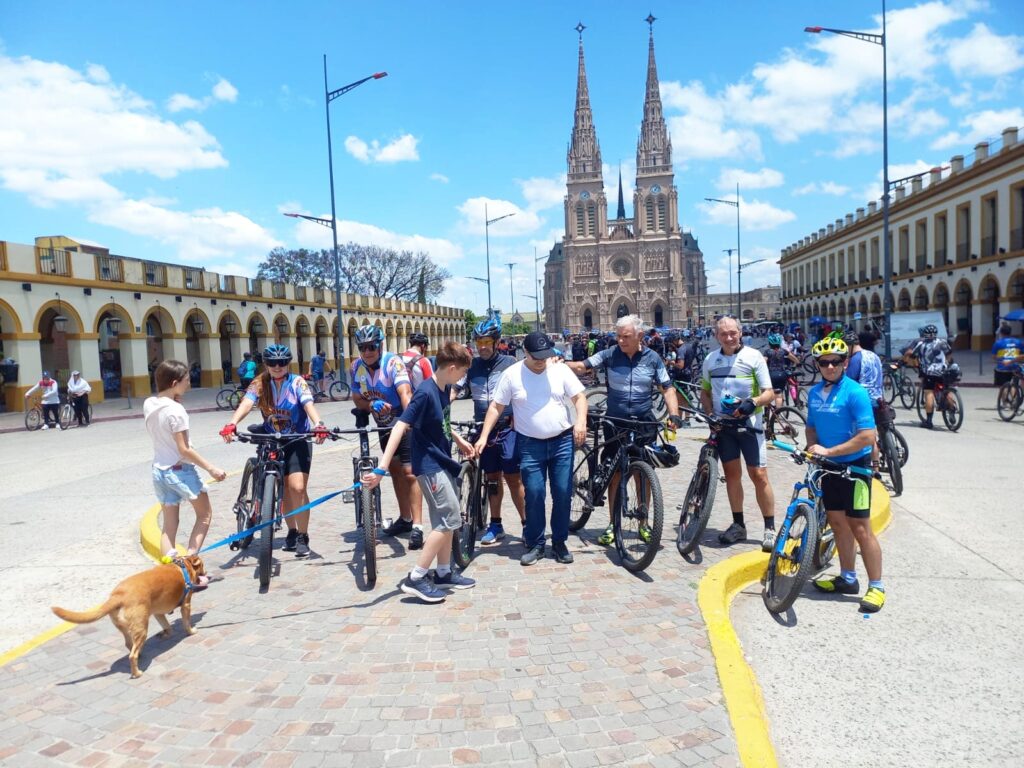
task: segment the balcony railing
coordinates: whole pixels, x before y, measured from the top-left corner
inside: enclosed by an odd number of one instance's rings
[[[880,271],[880,267],[873,267],[871,271],[871,280],[877,280],[881,278]]]
[[[144,262],[145,280],[146,284],[153,286],[167,286],[166,265]]]
[[[285,299],[286,294],[285,291],[285,284],[282,282],[274,282],[272,285],[272,297],[275,299]]]
[[[205,290],[202,270],[191,268],[184,268],[184,279],[186,289],[201,291]]]
[[[98,279],[103,281],[124,282],[123,263],[121,259],[112,257],[96,255],[96,274]]]
[[[994,255],[996,251],[996,243],[994,235],[981,238],[981,255],[982,257]]]
[[[295,286],[295,299],[299,301],[307,301],[307,290],[305,286]]]
[[[867,274],[865,270],[861,270],[859,273],[859,282],[863,282],[862,283],[867,281]]]
[[[935,266],[941,266],[946,264],[947,256],[945,247],[934,251],[934,262]]]
[[[1011,231],[1011,236],[1010,240],[1011,246],[1011,250],[1019,250],[1024,249],[1024,228],[1016,228]]]
[[[251,279],[247,279],[247,292],[249,296],[261,297],[263,295],[262,286],[262,281],[256,277]]]
[[[927,267],[927,260],[926,253],[917,253],[915,260],[915,268],[917,272],[924,271]]]
[[[958,243],[956,253],[956,263],[966,262],[969,258],[969,245],[966,243]]]
[[[320,304],[325,303],[325,293],[323,288],[314,288],[314,301]]]
[[[236,294],[235,276],[222,275],[221,277],[219,289],[220,293]]]
[[[40,274],[50,274],[64,276],[71,276],[71,260],[70,255],[67,251],[49,248],[36,247],[36,252],[39,271]]]

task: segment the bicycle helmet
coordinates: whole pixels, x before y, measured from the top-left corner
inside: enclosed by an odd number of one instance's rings
[[[919,332],[923,336],[927,338],[933,338],[937,336],[938,332],[938,328],[933,324],[927,324],[921,328]]]
[[[777,347],[781,346],[782,342],[782,337],[777,333],[772,333],[768,335],[767,340],[769,346],[773,347]]]
[[[722,413],[730,415],[739,407],[742,402],[741,399],[729,393],[724,393],[721,398],[720,402],[720,406]]]
[[[497,313],[492,313],[487,318],[476,325],[473,330],[473,335],[474,339],[491,338],[496,341],[501,338],[502,327],[501,316]]]
[[[849,348],[843,339],[834,337],[829,335],[815,343],[812,348],[812,355],[816,359],[826,355],[836,355],[844,358],[848,356],[849,352]]]
[[[692,336],[692,332],[688,329],[684,329],[682,332],[682,336],[684,339],[688,339]]]
[[[290,363],[292,359],[292,354],[290,348],[285,345],[275,343],[267,346],[263,352],[263,359],[264,363],[281,362]]]
[[[656,444],[644,446],[644,452],[645,458],[650,464],[656,468],[672,468],[678,466],[680,459],[679,451],[673,446],[665,444]]]
[[[409,335],[409,346],[423,345],[429,347],[429,340],[427,336],[421,332],[414,332]]]
[[[355,334],[355,341],[357,346],[364,344],[374,343],[379,345],[383,343],[384,339],[384,333],[382,329],[375,325],[365,325],[358,329]]]
[[[849,348],[856,344],[859,344],[859,334],[851,329],[846,331],[843,337],[844,342],[846,343]]]

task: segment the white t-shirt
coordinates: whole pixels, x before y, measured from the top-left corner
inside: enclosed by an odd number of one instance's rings
[[[493,394],[493,401],[505,406],[512,404],[515,431],[528,437],[542,439],[555,437],[573,426],[567,410],[570,398],[584,391],[584,386],[566,364],[549,364],[542,373],[534,373],[527,368],[524,360],[509,367],[502,375]]]
[[[188,414],[182,405],[170,398],[153,396],[146,399],[144,403],[144,416],[147,430],[154,442],[154,455],[153,466],[160,469],[166,469],[183,462],[174,438],[174,433],[185,432],[185,444],[190,447]]]

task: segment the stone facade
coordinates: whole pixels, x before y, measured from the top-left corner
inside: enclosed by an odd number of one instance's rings
[[[619,315],[638,313],[647,323],[658,326],[684,327],[695,322],[696,303],[690,299],[706,285],[702,254],[693,235],[681,231],[678,222],[678,199],[671,158],[672,148],[662,111],[652,30],[649,41],[646,91],[641,129],[636,152],[637,173],[633,197],[633,217],[626,218],[621,175],[619,179],[617,215],[609,222],[600,148],[591,112],[581,33],[579,45],[576,101],[573,131],[567,157],[568,173],[565,203],[565,237],[550,253],[545,270],[545,327],[576,332],[589,328],[610,328]]]
[[[39,238],[34,246],[0,241],[0,358],[14,358],[20,366],[17,381],[5,381],[4,392],[7,409],[22,410],[24,393],[47,370],[63,384],[70,370],[77,368],[93,387],[92,402],[123,394],[142,396],[150,394],[152,364],[168,358],[201,365],[201,386],[218,386],[223,382],[222,363],[227,360],[235,371],[245,351],[257,352],[273,341],[289,345],[294,353],[293,371],[303,371],[318,347],[331,356],[338,325],[333,291],[213,273],[201,268],[160,263],[112,255],[105,249],[61,237]],[[376,324],[385,331],[386,349],[404,351],[409,332],[426,332],[433,348],[449,340],[465,342],[464,310],[454,308],[343,293],[341,355],[351,352],[353,334],[360,325]]]
[[[741,297],[735,293],[715,293],[701,297],[700,312],[706,324],[724,315],[736,316],[741,303],[744,323],[782,319],[781,286],[767,286],[743,292]]]

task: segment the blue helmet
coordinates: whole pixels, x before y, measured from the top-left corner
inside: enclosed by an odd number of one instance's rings
[[[682,337],[685,338],[689,338],[692,336],[692,332],[688,329],[684,329],[682,332]]]
[[[267,346],[263,352],[263,359],[265,363],[276,361],[288,363],[292,360],[292,354],[290,348],[285,345],[275,343]]]
[[[475,339],[486,338],[491,338],[496,341],[501,338],[502,328],[501,317],[499,313],[490,313],[487,318],[476,325],[473,330],[473,336]]]
[[[769,346],[781,346],[782,342],[782,337],[777,333],[772,333],[768,335],[767,340]]]
[[[364,325],[356,331],[355,336],[356,346],[369,343],[382,344],[384,340],[384,333],[382,329],[375,325]]]

